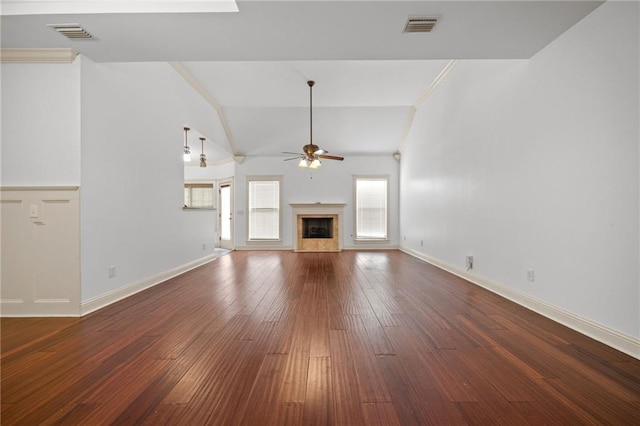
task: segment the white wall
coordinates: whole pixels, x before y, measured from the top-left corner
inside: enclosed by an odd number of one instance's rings
[[[246,214],[247,198],[247,183],[246,176],[259,175],[282,175],[282,199],[283,209],[282,242],[279,246],[289,248],[293,246],[292,234],[293,222],[291,203],[346,203],[343,219],[343,248],[352,248],[358,244],[354,242],[355,226],[353,211],[353,175],[388,175],[390,180],[389,242],[384,244],[374,244],[374,247],[398,247],[398,164],[392,156],[387,156],[347,156],[343,162],[326,160],[322,162],[322,167],[314,171],[297,167],[297,161],[285,161],[279,157],[247,157],[243,163],[236,166],[235,189],[235,242],[237,247],[247,246],[247,218]],[[357,247],[364,247],[367,245],[361,244]]]
[[[83,57],[82,76],[82,186],[81,209],[82,259],[82,298],[85,302],[152,277],[211,254],[215,243],[215,212],[183,211],[184,164],[182,160],[183,126],[188,125],[205,135],[215,133],[215,111],[166,63],[95,64]],[[116,266],[116,277],[108,278],[109,266]]]
[[[463,268],[466,254],[475,255],[475,266],[470,275],[489,280],[629,336],[640,337],[639,250],[639,78],[638,3],[608,2],[528,61],[462,61],[418,111],[401,163],[401,235],[407,235],[402,247],[457,268]],[[535,270],[535,282],[526,281],[526,269]]]
[[[1,185],[8,186],[76,186],[80,184],[80,59],[70,64],[1,64],[1,75],[2,90],[1,133],[2,139],[1,148]]]

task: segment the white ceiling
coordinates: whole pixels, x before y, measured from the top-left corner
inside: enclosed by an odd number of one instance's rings
[[[219,105],[237,147],[236,155],[281,155],[281,151],[297,151],[309,140],[308,79],[314,79],[314,142],[335,154],[390,154],[398,150],[413,106],[451,59],[528,59],[599,6],[601,1],[279,1],[236,1],[239,12],[216,13],[98,14],[1,16],[2,48],[42,48],[69,47],[96,62],[181,62],[184,68]],[[47,23],[81,23],[98,41],[70,41],[49,28]],[[401,31],[409,15],[439,16],[440,20],[432,34],[405,34]],[[228,145],[209,154],[216,157],[229,155],[233,149]],[[223,133],[204,136],[210,139],[227,138]],[[212,107],[212,119],[220,119]]]

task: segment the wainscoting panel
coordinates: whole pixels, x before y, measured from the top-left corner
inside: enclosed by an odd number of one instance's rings
[[[0,315],[5,316],[78,316],[80,312],[80,256],[79,187],[3,187],[1,193],[1,227],[0,234],[2,254],[0,296]]]

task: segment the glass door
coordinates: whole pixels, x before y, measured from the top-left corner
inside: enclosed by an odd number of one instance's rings
[[[220,182],[219,187],[219,204],[218,208],[219,216],[220,244],[221,247],[226,249],[233,250],[233,180],[225,180]]]

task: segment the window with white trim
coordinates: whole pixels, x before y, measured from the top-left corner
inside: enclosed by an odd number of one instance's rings
[[[281,201],[280,197],[281,177],[254,177],[247,177],[248,183],[248,240],[280,240],[281,209]]]
[[[184,208],[203,209],[214,209],[214,183],[184,183]]]
[[[388,177],[384,176],[366,177],[361,177],[355,176],[355,206],[356,228],[356,239],[361,240],[386,240],[388,237]]]

